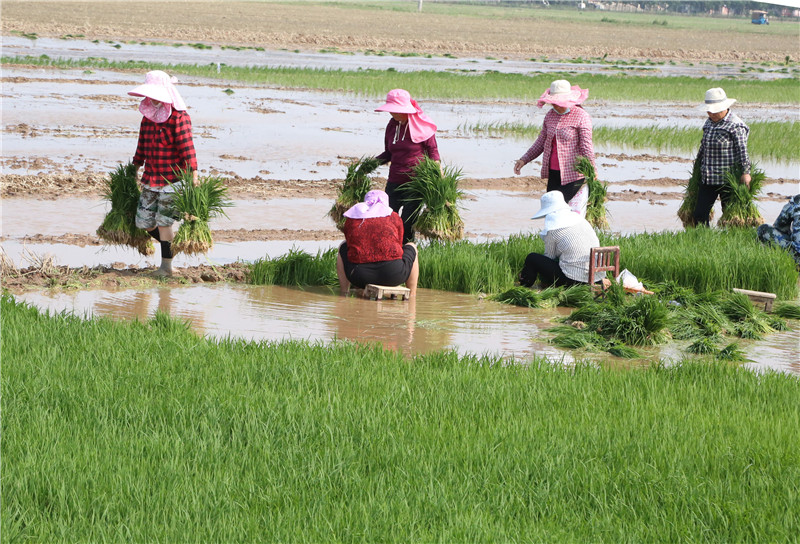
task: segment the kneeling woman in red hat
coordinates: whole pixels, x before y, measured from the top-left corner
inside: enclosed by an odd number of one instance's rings
[[[345,219],[343,230],[346,241],[341,244],[337,260],[337,274],[339,279],[340,291],[343,296],[347,295],[351,284],[362,289],[368,284],[395,286],[405,283],[410,292],[410,297],[415,297],[419,270],[417,248],[414,243],[403,243],[403,224],[398,214],[390,208],[388,196],[384,191],[372,190],[367,193],[364,202],[356,204],[344,213]]]

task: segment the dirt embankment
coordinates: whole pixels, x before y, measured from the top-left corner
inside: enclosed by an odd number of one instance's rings
[[[740,60],[779,61],[798,55],[797,36],[755,35],[746,33],[714,34],[656,26],[617,25],[557,20],[543,17],[485,18],[375,9],[367,10],[349,6],[223,1],[51,1],[5,0],[3,4],[2,33],[25,32],[47,37],[80,36],[90,39],[196,42],[243,46],[313,50],[334,48],[344,51],[380,50],[465,56],[488,55],[516,58],[546,57],[555,58],[577,57],[644,58],[686,60],[734,61]],[[153,17],[158,13],[176,14],[165,18]]]

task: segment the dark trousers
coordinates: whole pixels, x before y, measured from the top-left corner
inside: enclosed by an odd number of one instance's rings
[[[556,190],[563,193],[565,202],[569,203],[569,202],[577,193],[581,188],[585,181],[584,177],[572,183],[564,185],[561,182],[561,174],[560,170],[548,170],[547,187],[547,192]]]
[[[416,213],[421,204],[407,200],[402,191],[396,191],[401,184],[393,183],[387,183],[385,190],[389,199],[389,206],[400,215],[404,227],[403,244],[413,241],[414,237],[414,224],[417,218]]]
[[[725,185],[708,185],[701,183],[698,188],[696,206],[694,212],[694,218],[697,225],[704,225],[708,226],[710,222],[710,214],[717,197],[720,198],[723,208],[727,205],[728,200],[728,196],[724,190]]]
[[[557,285],[558,286],[569,286],[582,283],[571,279],[566,276],[561,269],[557,261],[541,254],[535,253],[530,253],[527,257],[519,278],[521,285],[529,287],[535,283],[538,278],[542,285],[547,286]]]

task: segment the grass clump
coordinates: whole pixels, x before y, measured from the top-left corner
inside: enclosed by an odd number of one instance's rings
[[[539,291],[522,286],[516,286],[500,293],[490,296],[491,300],[499,302],[523,307],[534,308],[544,308],[558,305],[561,299],[560,296],[562,289],[557,287],[549,288]]]
[[[609,225],[605,203],[607,200],[607,182],[601,182],[597,179],[595,167],[587,157],[579,156],[576,161],[575,168],[585,179],[589,191],[586,215],[586,219],[593,227],[604,230],[608,229]]]
[[[701,162],[699,157],[696,157],[693,163],[690,177],[684,189],[684,197],[678,210],[677,214],[685,229],[686,228],[698,226],[694,216],[697,203],[697,197],[702,178]],[[714,210],[709,211],[709,221],[713,220]]]
[[[352,206],[363,201],[367,193],[372,189],[373,181],[369,176],[381,165],[381,161],[374,157],[362,157],[348,166],[345,178],[339,188],[336,200],[328,214],[334,222],[339,230],[343,229],[345,220],[343,214]]]
[[[458,189],[459,181],[463,177],[461,169],[442,165],[426,156],[414,167],[409,181],[397,188],[417,209],[414,228],[430,240],[453,241],[459,240],[463,237],[464,225],[458,209],[459,201],[463,193]]]
[[[763,188],[765,173],[754,165],[751,166],[751,180],[749,186],[740,181],[743,170],[740,165],[736,165],[725,174],[725,186],[723,190],[727,193],[728,201],[724,207],[718,223],[719,227],[757,227],[765,222],[759,212],[756,203],[757,198]]]
[[[253,264],[250,275],[250,282],[257,285],[325,285],[332,286],[338,283],[335,267],[338,248],[333,248],[323,252],[318,252],[315,257],[301,250],[293,249],[283,256],[271,259],[260,259]]]
[[[222,179],[214,176],[200,178],[197,185],[193,185],[193,172],[185,171],[180,174],[180,183],[175,186],[175,193],[174,204],[176,212],[182,221],[172,243],[173,251],[177,253],[184,253],[189,255],[207,253],[213,246],[213,238],[208,224],[210,219],[219,216],[227,216],[224,209],[233,205],[227,197],[227,188]]]
[[[775,304],[773,308],[773,313],[779,317],[789,319],[800,320],[800,304],[792,302],[780,301]]]
[[[96,232],[99,237],[106,242],[116,245],[126,245],[134,248],[144,255],[153,255],[154,249],[151,238],[145,230],[136,227],[135,222],[136,213],[141,192],[136,176],[138,167],[131,163],[117,167],[110,175],[106,182],[103,197],[111,203],[111,209],[106,215],[101,225]]]

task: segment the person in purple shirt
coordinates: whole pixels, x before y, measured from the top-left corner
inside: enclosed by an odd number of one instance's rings
[[[385,191],[389,197],[390,207],[401,216],[404,228],[403,244],[414,239],[413,223],[416,218],[417,207],[405,199],[402,193],[397,191],[399,186],[409,181],[414,166],[426,156],[438,162],[440,159],[435,134],[437,126],[426,115],[406,90],[394,89],[387,94],[386,103],[374,111],[389,112],[392,117],[386,128],[384,142],[384,152],[375,157],[385,163],[391,163]]]

